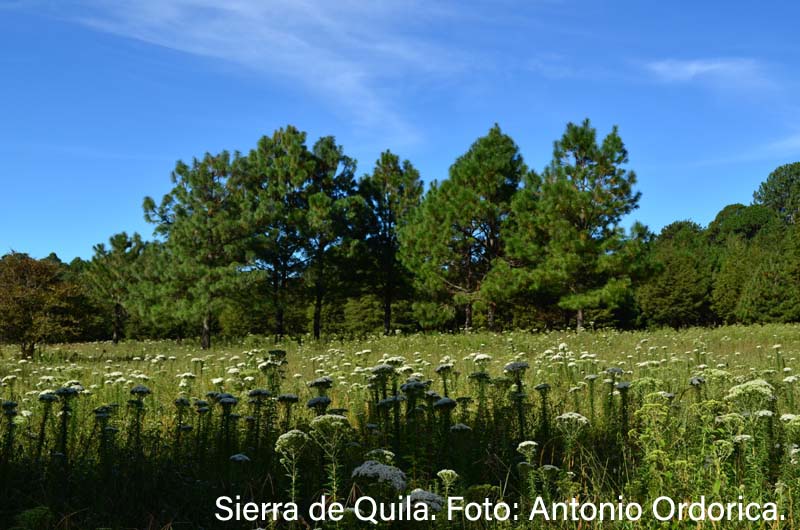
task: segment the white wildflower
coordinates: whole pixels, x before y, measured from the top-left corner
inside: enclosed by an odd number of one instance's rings
[[[384,483],[389,485],[394,489],[399,492],[404,490],[406,486],[406,476],[401,470],[393,466],[388,465],[372,460],[368,460],[353,470],[352,474],[352,478],[360,478],[372,480],[376,480],[380,483]]]

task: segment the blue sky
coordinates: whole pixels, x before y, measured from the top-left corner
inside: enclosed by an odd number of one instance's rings
[[[369,171],[382,149],[389,148],[416,164],[427,181],[446,178],[449,165],[496,122],[517,141],[529,167],[543,169],[566,123],[589,117],[601,134],[618,124],[644,196],[634,216],[656,230],[679,218],[707,224],[725,204],[750,201],[755,188],[779,164],[800,160],[800,43],[795,34],[800,7],[796,2],[590,2],[563,0],[487,1],[225,0],[0,0],[0,253],[15,250],[41,257],[54,250],[64,260],[91,256],[93,245],[120,231],[151,233],[140,208],[144,195],[159,197],[169,189],[169,174],[176,161],[223,149],[248,151],[260,137],[289,122],[308,132],[311,140],[331,133],[359,163],[359,174]]]

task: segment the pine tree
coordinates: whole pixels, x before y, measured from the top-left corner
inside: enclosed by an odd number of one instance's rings
[[[439,185],[434,184],[415,213],[401,230],[402,260],[416,275],[419,289],[434,293],[444,291],[451,299],[453,304],[463,310],[465,328],[473,327],[473,307],[478,301],[487,307],[487,326],[493,327],[497,300],[490,297],[490,293],[482,289],[495,261],[505,253],[500,231],[510,211],[511,202],[523,176],[527,171],[517,145],[495,125],[486,136],[480,138],[450,167],[450,178]]]
[[[110,312],[112,325],[112,343],[117,344],[122,337],[124,322],[128,313],[127,307],[130,290],[135,279],[134,265],[144,246],[143,242],[137,233],[130,237],[123,231],[110,237],[108,247],[102,243],[95,245],[93,257],[84,273],[84,277],[95,299]]]
[[[628,154],[616,128],[598,145],[595,130],[587,119],[580,125],[569,123],[562,138],[555,143],[553,159],[538,181],[534,178],[530,186],[534,190],[538,189],[538,199],[527,223],[536,229],[529,234],[517,232],[516,237],[528,240],[541,255],[527,280],[533,285],[556,293],[559,307],[574,312],[578,330],[583,327],[585,309],[619,305],[631,285],[625,249],[629,242],[619,224],[622,218],[638,207],[640,193],[632,191],[636,181],[634,172],[623,167],[628,161]],[[517,243],[514,258],[532,258],[521,253],[522,243]]]
[[[796,222],[800,207],[800,162],[790,163],[776,168],[760,186],[754,194],[754,204],[765,206],[775,211],[786,222],[792,224]]]
[[[216,155],[206,154],[201,160],[195,159],[191,166],[179,161],[172,175],[173,188],[157,206],[152,198],[146,198],[144,204],[146,221],[156,224],[155,233],[166,238],[166,255],[171,260],[163,278],[162,287],[163,296],[178,296],[181,303],[177,306],[181,318],[201,326],[201,348],[208,349],[211,345],[212,323],[224,305],[226,296],[236,287],[237,277],[236,273],[244,260],[244,243],[247,231],[242,222],[240,211],[241,199],[232,183],[232,174],[241,169],[238,156],[231,157],[226,151]]]
[[[322,310],[325,297],[332,288],[341,269],[337,270],[337,260],[350,233],[350,228],[363,210],[363,203],[355,194],[355,161],[345,155],[341,146],[337,145],[333,137],[327,136],[317,141],[312,150],[313,168],[303,189],[304,207],[304,216],[300,224],[300,234],[303,243],[301,251],[305,264],[304,280],[309,287],[313,302],[312,329],[314,338],[319,339],[321,332]]]
[[[418,172],[407,159],[401,163],[398,156],[387,150],[381,154],[372,173],[361,178],[358,185],[359,193],[365,200],[367,207],[366,225],[364,237],[371,262],[371,273],[366,276],[372,280],[372,286],[381,301],[383,316],[383,329],[386,336],[392,332],[392,307],[398,295],[398,291],[409,282],[409,271],[399,262],[398,255],[399,249],[398,230],[415,208],[419,205],[423,189],[423,185]]]
[[[253,234],[248,243],[249,257],[248,263],[257,270],[265,272],[268,280],[275,321],[274,331],[277,338],[282,338],[286,331],[285,319],[290,297],[290,287],[303,271],[301,228],[307,212],[305,199],[306,187],[316,167],[316,161],[306,145],[306,134],[293,127],[289,126],[275,132],[271,137],[263,137],[249,154],[246,160],[246,169],[238,173],[235,185],[241,187],[243,220]]]

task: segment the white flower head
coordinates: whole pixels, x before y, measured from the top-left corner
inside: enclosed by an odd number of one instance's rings
[[[398,492],[403,491],[406,487],[406,476],[401,470],[393,466],[388,465],[372,460],[368,460],[353,470],[351,477],[372,480],[389,485]]]

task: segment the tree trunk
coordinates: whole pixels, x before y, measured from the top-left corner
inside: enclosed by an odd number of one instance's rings
[[[472,304],[470,301],[465,307],[465,322],[464,326],[467,330],[472,328],[472,321],[473,311]]]
[[[35,341],[30,343],[24,343],[20,345],[23,356],[27,359],[33,359],[35,352]]]
[[[206,350],[210,349],[211,345],[210,315],[206,314],[203,318],[202,326],[201,345],[201,349]]]
[[[577,310],[576,321],[577,319],[577,325],[576,327],[577,331],[582,331],[584,328],[584,315],[583,310],[582,308]]]
[[[493,301],[488,304],[487,315],[487,325],[490,330],[494,330],[496,305]]]
[[[276,319],[275,328],[276,342],[280,341],[283,337],[285,333],[284,327],[285,313],[282,297],[285,293],[286,273],[282,271],[280,273],[276,272],[273,283],[273,298],[276,304]],[[281,266],[279,263],[275,265],[276,269]]]
[[[114,345],[117,345],[121,339],[122,333],[121,326],[122,328],[122,306],[118,302],[114,304],[113,317],[113,324],[112,341]]]
[[[386,286],[384,293],[383,307],[384,311],[384,317],[383,321],[384,327],[384,335],[392,335],[392,327],[391,323],[392,315],[392,290],[390,286]]]
[[[384,335],[388,336],[392,334],[391,317],[392,309],[391,301],[387,299],[384,303]]]
[[[320,283],[316,281],[315,288],[315,301],[313,321],[313,335],[315,339],[319,339],[321,334],[321,317],[323,296],[322,295],[322,287]]]
[[[276,314],[276,340],[279,341],[282,339],[285,333],[284,326],[284,310],[283,306],[279,303]]]

